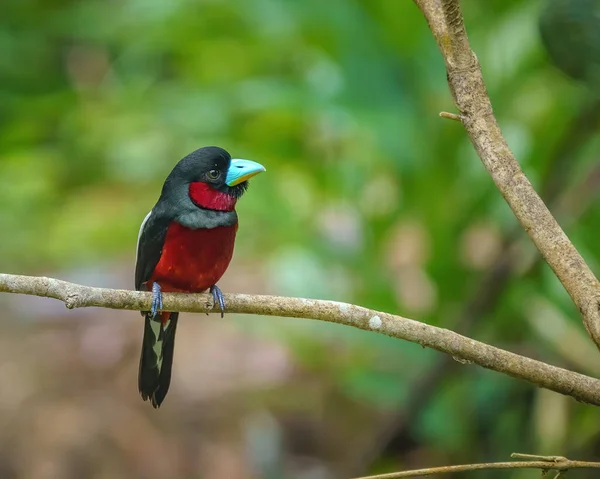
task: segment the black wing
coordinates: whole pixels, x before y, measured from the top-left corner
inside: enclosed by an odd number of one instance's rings
[[[143,285],[151,276],[160,259],[170,221],[164,218],[153,209],[146,217],[142,223],[138,237],[135,277],[135,286],[136,290],[140,290],[145,289]]]

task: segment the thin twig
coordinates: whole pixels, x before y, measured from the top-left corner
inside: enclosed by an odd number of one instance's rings
[[[437,327],[406,318],[350,304],[331,301],[284,297],[237,294],[225,295],[227,305],[226,312],[313,319],[337,323],[383,334],[416,343],[448,354],[461,363],[474,363],[486,368],[512,376],[590,404],[600,405],[600,380],[515,354],[474,340],[444,328]],[[0,292],[24,294],[57,299],[63,301],[68,308],[89,307],[93,306],[116,309],[135,310],[150,310],[151,293],[146,292],[88,287],[52,278],[0,274]],[[211,312],[213,304],[208,294],[166,293],[163,299],[164,311],[199,312]]]
[[[462,117],[461,116],[456,114],[443,111],[439,113],[439,116],[443,118],[452,120],[460,122],[462,121]]]
[[[585,327],[596,345],[600,348],[600,285],[591,270],[559,225],[524,174],[504,138],[494,115],[477,58],[470,46],[458,0],[414,0],[425,16],[445,60],[450,89],[468,135],[483,163],[515,215],[542,255],[563,285],[582,315]]]
[[[524,461],[536,461],[555,462],[559,462],[568,461],[568,459],[563,456],[548,456],[531,454],[523,453],[512,453],[510,457],[514,459],[518,459]]]
[[[556,470],[560,473],[572,469],[583,469],[600,468],[600,462],[574,461],[561,456],[541,456],[513,453],[511,457],[516,458],[531,459],[520,461],[471,464],[439,467],[414,470],[360,477],[354,479],[395,479],[428,476],[436,474],[445,474],[481,470],[512,469],[539,469],[543,471]]]

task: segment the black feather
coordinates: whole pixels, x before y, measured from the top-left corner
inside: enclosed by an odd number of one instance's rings
[[[159,408],[167,393],[170,385],[177,323],[179,313],[170,313],[170,320],[165,330],[161,324],[160,315],[154,317],[149,313],[145,313],[145,324],[139,368],[138,383],[139,392],[144,400],[149,400],[154,408]],[[158,338],[154,332],[158,330]],[[158,342],[163,343],[157,347]],[[156,349],[160,351],[158,356]]]
[[[160,259],[168,230],[171,220],[168,216],[164,216],[158,213],[156,206],[142,225],[137,250],[137,257],[135,273],[135,286],[136,290],[148,290],[143,285],[151,276]]]

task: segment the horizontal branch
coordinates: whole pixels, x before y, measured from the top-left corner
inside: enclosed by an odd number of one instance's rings
[[[575,461],[559,456],[540,456],[514,453],[510,457],[524,459],[534,459],[509,462],[502,462],[486,463],[446,466],[391,473],[369,476],[365,476],[357,479],[395,479],[421,477],[426,476],[480,470],[515,469],[539,469],[543,471],[554,470],[563,472],[572,469],[583,469],[600,468],[600,462]]]
[[[522,356],[479,342],[446,329],[437,327],[410,319],[350,304],[332,301],[272,296],[237,294],[229,294],[224,296],[227,304],[226,312],[313,319],[337,323],[405,340],[446,353],[463,363],[474,363],[486,368],[528,381],[534,384],[574,398],[585,403],[600,405],[600,381],[596,379]],[[151,293],[127,290],[116,290],[84,286],[52,278],[0,274],[0,292],[23,294],[57,299],[64,302],[67,308],[96,307],[131,310],[150,310]],[[165,293],[163,299],[164,310],[186,312],[212,312],[212,298],[206,294]]]

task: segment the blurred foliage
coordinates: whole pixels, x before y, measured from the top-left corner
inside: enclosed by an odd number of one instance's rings
[[[596,376],[600,371],[597,353],[586,337],[578,313],[552,273],[538,259],[481,164],[460,125],[438,118],[439,110],[453,110],[441,57],[418,9],[409,1],[369,0],[250,1],[216,0],[5,0],[0,4],[0,271],[54,275],[94,285],[132,287],[135,240],[141,220],[156,201],[163,180],[178,159],[199,146],[214,144],[267,166],[239,204],[240,228],[234,260],[221,285],[224,290],[315,297],[351,302],[450,328],[502,347]],[[442,464],[503,460],[516,451],[599,460],[598,414],[595,409],[475,367],[440,363],[440,355],[414,345],[334,325],[286,319],[185,317],[178,340],[172,391],[160,412],[153,411],[136,396],[136,372],[142,322],[135,313],[97,311],[65,312],[58,305],[33,298],[1,297],[7,312],[0,350],[1,477],[284,478],[323,479]],[[596,62],[597,10],[591,17],[547,14],[544,51],[538,32],[539,13],[565,1],[488,0],[463,2],[469,36],[482,65],[495,112],[510,145],[530,179],[542,191],[556,184],[550,199],[568,233],[594,270],[600,270],[598,188],[598,108],[591,110],[592,120],[577,122],[592,100],[587,89],[562,74],[550,61],[577,78],[582,67],[561,63],[569,59]],[[532,477],[530,472],[480,472],[477,478]],[[505,283],[490,272],[505,258],[510,258]],[[481,285],[499,285],[484,303]]]

